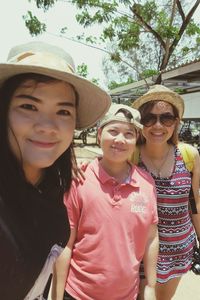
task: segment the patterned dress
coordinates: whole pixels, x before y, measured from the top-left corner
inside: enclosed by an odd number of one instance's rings
[[[195,234],[188,209],[189,195],[191,184],[191,176],[189,172],[186,168],[179,149],[175,147],[174,149],[175,159],[174,171],[170,177],[164,178],[158,177],[153,174],[151,174],[155,181],[158,197],[157,201],[159,222],[158,226],[159,236],[159,254],[157,266],[157,282],[164,283],[173,278],[178,277],[186,273],[191,267],[193,252],[193,248],[195,244]],[[140,160],[139,166],[146,170],[148,170],[140,158]]]

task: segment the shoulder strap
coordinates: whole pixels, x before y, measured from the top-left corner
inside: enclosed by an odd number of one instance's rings
[[[187,169],[190,173],[193,169],[195,157],[193,149],[191,145],[184,143],[179,143],[178,146],[179,151],[180,149],[181,154]],[[139,148],[137,147],[136,146],[135,150],[132,155],[131,160],[132,163],[137,165],[139,161]]]
[[[193,148],[191,145],[184,143],[179,143],[178,145],[178,149],[180,150],[182,157],[187,169],[188,169],[189,173],[190,172],[193,170],[195,157],[194,153]]]

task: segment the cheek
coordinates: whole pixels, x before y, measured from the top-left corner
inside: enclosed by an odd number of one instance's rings
[[[148,133],[148,128],[143,127],[143,128],[140,134],[142,134],[140,135],[145,137]]]

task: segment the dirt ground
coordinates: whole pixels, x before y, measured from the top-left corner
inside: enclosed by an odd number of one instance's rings
[[[173,300],[200,300],[200,276],[196,275],[190,271],[185,275],[183,276],[181,280],[178,288],[175,295],[172,299]],[[98,145],[95,142],[97,141],[93,138],[89,138],[88,140],[88,144],[87,145],[83,145],[81,140],[76,140],[75,147],[75,153],[78,161],[81,160],[91,160],[95,158],[97,156],[101,154],[101,151]]]

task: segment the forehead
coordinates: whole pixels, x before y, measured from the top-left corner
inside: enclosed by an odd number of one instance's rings
[[[115,128],[120,130],[121,129],[131,130],[134,131],[135,129],[134,125],[127,122],[120,121],[114,120],[110,122],[103,127],[103,129],[105,128],[106,130]]]
[[[24,80],[16,89],[13,95],[14,96],[18,95],[19,94],[32,95],[41,98],[41,99],[47,95],[51,94],[52,97],[60,97],[64,99],[69,100],[70,99],[74,101],[75,97],[75,93],[73,87],[69,84],[65,82],[57,80],[50,80],[45,82],[39,81],[37,81],[33,79],[27,79],[29,80]]]
[[[168,112],[173,113],[173,109],[172,105],[166,102],[162,101],[156,101],[156,102],[153,107],[151,111],[153,113],[159,113],[159,114]]]

